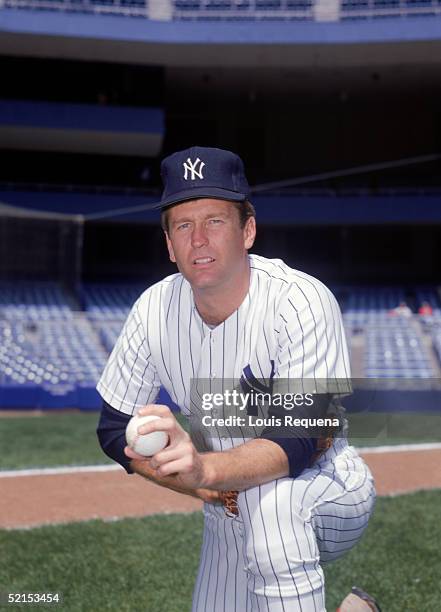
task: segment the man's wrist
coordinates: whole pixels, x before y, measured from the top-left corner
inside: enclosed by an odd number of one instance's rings
[[[216,489],[217,480],[217,476],[215,467],[215,463],[213,460],[215,453],[200,453],[201,462],[202,466],[202,480],[200,488],[212,489]]]

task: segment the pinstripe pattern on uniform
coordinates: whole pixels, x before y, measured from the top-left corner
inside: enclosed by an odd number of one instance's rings
[[[147,402],[154,402],[160,387],[160,381],[152,361],[147,336],[143,331],[143,326],[139,309],[140,299],[134,305],[131,315],[125,324],[117,342],[109,358],[105,371],[108,375],[102,377],[97,387],[101,395],[112,407],[130,415],[134,413],[136,404],[141,396],[143,401],[142,406]],[[148,313],[150,309],[150,298],[146,303]],[[135,395],[135,401],[133,401],[132,391]],[[138,333],[136,345],[134,341]]]
[[[200,419],[202,415],[201,388],[191,381],[206,380],[215,391],[224,390],[224,379],[240,380],[242,374],[251,386],[270,379],[349,379],[350,368],[340,311],[335,298],[321,282],[276,260],[250,255],[251,276],[249,291],[241,306],[223,323],[212,329],[202,320],[195,305],[191,287],[180,274],[173,275],[147,289],[134,305],[98,385],[101,395],[114,408],[130,414],[154,399],[161,383],[186,416]],[[201,560],[193,598],[193,612],[321,612],[325,611],[323,573],[320,563],[334,559],[354,545],[362,535],[374,505],[375,495],[369,470],[343,437],[336,440],[312,468],[305,469],[298,478],[283,478],[239,493],[239,518],[226,517],[222,507],[204,504],[204,534],[201,552]],[[243,443],[247,438],[204,434],[203,430],[194,435],[193,441],[198,450],[224,450]]]

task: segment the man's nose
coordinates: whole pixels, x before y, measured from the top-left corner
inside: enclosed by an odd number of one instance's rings
[[[208,244],[208,238],[206,230],[203,225],[195,225],[193,229],[192,236],[192,246],[195,248],[199,248]]]

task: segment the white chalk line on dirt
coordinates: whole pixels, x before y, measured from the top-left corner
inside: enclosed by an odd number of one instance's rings
[[[42,468],[8,470],[0,471],[0,478],[6,478],[28,476],[44,476],[87,473],[120,471],[124,469],[116,464],[110,464],[108,465],[99,465],[77,466],[64,467]],[[388,445],[373,447],[357,447],[357,451],[363,454],[378,454],[385,453],[414,452],[432,450],[441,450],[441,443],[422,443],[420,444],[410,444]]]
[[[0,478],[31,476],[44,476],[72,474],[102,472],[123,471],[122,467],[116,464],[112,465],[100,465],[78,466],[65,467],[43,468],[21,469],[0,471]]]
[[[362,454],[376,454],[400,452],[406,452],[434,450],[441,450],[441,443],[415,443],[413,444],[406,444],[388,445],[368,447],[356,447],[358,452]]]

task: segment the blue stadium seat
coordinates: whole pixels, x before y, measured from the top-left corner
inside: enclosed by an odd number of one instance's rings
[[[111,351],[121,331],[130,308],[149,283],[145,282],[140,284],[85,284],[82,293],[83,312],[73,312],[69,297],[55,283],[0,283],[0,407],[29,407],[58,408],[70,406],[91,409],[98,408],[100,400],[95,387]],[[441,302],[433,287],[421,287],[414,290],[417,308],[424,300],[432,304],[433,312],[427,324],[417,313],[408,318],[390,315],[389,311],[405,298],[405,289],[393,287],[372,288],[358,287],[344,292],[343,317],[348,338],[363,332],[364,347],[363,362],[363,376],[385,379],[420,380],[438,377],[441,363]],[[438,368],[429,344],[430,338],[439,361]]]
[[[281,0],[256,0],[255,5],[257,10],[276,10],[281,8]]]
[[[286,4],[286,8],[292,10],[306,10],[311,9],[313,5],[312,0],[287,0]]]
[[[175,7],[180,10],[196,10],[200,9],[201,5],[201,4],[200,0],[175,0]]]
[[[369,5],[369,0],[342,0],[341,7],[344,10],[361,10],[369,8],[370,4]]]
[[[206,0],[206,3],[205,8],[209,10],[227,10],[231,9],[232,5],[232,4],[231,0]]]

